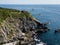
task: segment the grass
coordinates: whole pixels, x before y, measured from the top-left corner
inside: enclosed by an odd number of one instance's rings
[[[7,17],[11,17],[12,16],[14,18],[32,18],[32,17],[28,11],[22,11],[14,9],[2,8],[0,6],[0,25],[2,21],[3,23],[3,19],[4,21]]]

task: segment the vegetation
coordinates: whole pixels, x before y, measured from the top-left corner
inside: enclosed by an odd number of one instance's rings
[[[27,18],[31,17],[29,18],[33,17],[28,13],[30,12],[25,11],[15,10],[17,9],[13,9],[1,8],[0,6],[0,25],[1,23],[1,22],[7,18],[7,17],[20,18],[29,17]]]
[[[18,18],[18,19],[23,19],[23,18],[25,19],[28,18],[31,19],[32,17],[28,11],[20,11],[20,10],[16,10],[16,9],[7,9],[7,8],[2,8],[0,7],[0,25],[6,18],[10,19],[8,17],[16,18],[15,19]],[[7,36],[8,39],[11,39],[13,36],[15,32],[14,29],[11,29],[10,27],[11,27],[12,24],[9,23],[8,29],[9,28],[9,34]],[[11,20],[10,22],[12,22]],[[10,26],[10,27],[9,27]]]

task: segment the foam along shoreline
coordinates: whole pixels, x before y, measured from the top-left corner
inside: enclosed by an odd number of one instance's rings
[[[38,41],[38,43],[35,44],[37,45],[45,45],[47,44],[43,42],[39,39],[37,39],[36,35],[34,39],[37,43]]]
[[[35,44],[38,45],[46,45],[46,43],[40,42],[39,44]]]

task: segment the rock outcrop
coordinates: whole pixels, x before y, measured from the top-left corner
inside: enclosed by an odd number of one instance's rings
[[[21,11],[19,12],[19,11],[16,11],[16,10],[12,11],[10,9],[4,9],[2,8],[3,10],[1,10],[1,12],[8,11],[8,16],[7,17],[5,16],[5,18],[3,20],[0,26],[0,45],[2,44],[5,44],[5,43],[11,43],[11,42],[14,42],[19,40],[19,43],[17,43],[16,45],[29,45],[30,44],[30,45],[35,45],[35,42],[33,37],[36,34],[36,32],[40,31],[40,32],[44,32],[48,30],[48,28],[45,25],[41,23],[30,15],[27,11]],[[6,14],[5,13],[4,14],[7,15],[7,12],[6,12]],[[5,10],[3,11],[3,10]],[[4,17],[4,16],[2,18]],[[1,14],[0,14],[1,15]]]
[[[58,30],[55,30],[55,33],[60,32],[60,29],[56,29]]]

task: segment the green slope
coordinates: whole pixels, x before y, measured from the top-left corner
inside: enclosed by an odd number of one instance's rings
[[[26,11],[22,11],[14,9],[2,8],[0,6],[0,25],[1,23],[1,22],[7,18],[8,17],[18,18],[22,18],[26,17],[27,18],[31,18],[32,17],[29,12]]]

